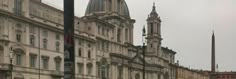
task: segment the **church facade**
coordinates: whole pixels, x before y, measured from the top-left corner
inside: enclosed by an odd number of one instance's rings
[[[161,20],[158,14],[157,14],[155,5],[152,6],[152,10],[146,20],[147,22],[147,33],[145,38],[142,39],[147,43],[144,47],[140,46],[135,46],[133,43],[133,32],[135,20],[130,17],[128,6],[124,0],[89,0],[85,14],[83,17],[75,17],[75,39],[75,64],[76,78],[79,79],[142,79],[145,73],[145,79],[175,79],[175,69],[170,65],[174,64],[176,52],[161,46],[162,37],[161,36]],[[64,27],[63,20],[63,11],[43,3],[39,0],[0,0],[0,79],[10,79],[12,74],[12,79],[63,79],[63,58],[63,42],[64,44],[63,31]],[[10,60],[12,57],[13,70],[10,69]],[[143,53],[144,49],[145,56]]]

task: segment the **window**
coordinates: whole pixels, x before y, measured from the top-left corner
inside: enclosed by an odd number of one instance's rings
[[[78,74],[83,74],[83,64],[82,63],[78,63]]]
[[[49,57],[42,57],[42,59],[43,69],[48,69],[48,65]]]
[[[30,45],[33,46],[35,45],[35,39],[34,35],[30,35]]]
[[[90,25],[88,28],[88,31],[92,30],[91,29]]]
[[[31,26],[30,29],[30,33],[34,34],[35,32],[35,27]]]
[[[102,79],[106,79],[107,77],[107,70],[106,65],[101,65],[101,75]]]
[[[91,52],[92,51],[88,50],[88,58],[91,58]]]
[[[120,4],[120,0],[117,0],[117,12],[120,13],[120,6],[121,8]]]
[[[118,68],[118,79],[123,79],[123,69],[120,65]]]
[[[105,29],[106,28],[102,27],[102,35],[105,36]]]
[[[83,47],[82,46],[83,40],[79,39],[78,42],[79,46]]]
[[[48,31],[47,30],[43,30],[43,36],[48,37]]]
[[[60,34],[58,33],[56,33],[56,40],[60,40]]]
[[[56,61],[56,71],[60,71],[61,63],[60,61]]]
[[[151,34],[153,34],[153,29],[154,31],[153,27],[153,23],[150,23],[150,26]]]
[[[22,65],[22,54],[16,54],[16,65]]]
[[[106,42],[106,50],[109,51],[109,42]]]
[[[125,29],[125,40],[128,41],[128,29]]]
[[[22,7],[22,0],[15,0],[14,2],[14,6],[15,14],[17,15],[21,15]]]
[[[231,78],[236,78],[233,76],[231,76]]]
[[[47,49],[47,42],[48,42],[46,38],[44,38],[43,41],[43,48],[46,49]]]
[[[120,42],[121,42],[121,31],[122,30],[118,29],[117,34],[117,41]]]
[[[105,48],[105,42],[104,41],[100,41],[102,42],[102,50],[106,49]]]
[[[107,37],[109,37],[109,29],[105,30],[107,31],[106,34]]]
[[[56,51],[58,51],[59,53],[60,49],[60,44],[57,40],[56,45]]]
[[[78,56],[81,57],[82,55],[82,51],[80,47],[78,50]]]
[[[91,46],[91,44],[88,44],[89,49]]]
[[[100,34],[100,26],[98,24],[98,34]]]
[[[97,76],[100,77],[101,73],[100,75],[101,69],[100,71],[100,66],[101,65],[97,64]]]
[[[18,33],[17,32],[16,37],[17,42],[21,42],[21,35],[22,34]]]
[[[37,56],[35,55],[30,55],[30,67],[36,67],[36,62]]]
[[[92,74],[92,65],[93,64],[89,63],[87,65],[87,74],[90,75]]]
[[[112,9],[112,0],[109,0],[108,6],[110,7],[108,7],[110,12]]]

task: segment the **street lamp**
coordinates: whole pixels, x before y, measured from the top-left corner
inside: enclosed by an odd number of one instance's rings
[[[10,62],[9,66],[10,70],[10,79],[12,79],[13,66],[12,60],[13,58],[13,49],[11,45],[9,54]]]
[[[143,29],[142,33],[143,32],[142,36],[143,48],[143,79],[145,79],[145,48],[146,36],[146,32],[145,27],[144,25]]]

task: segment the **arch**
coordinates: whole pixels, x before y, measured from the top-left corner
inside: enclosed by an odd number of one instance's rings
[[[169,79],[169,75],[167,71],[164,75],[164,79]]]
[[[21,53],[25,54],[26,50],[24,46],[23,48],[23,46],[19,44],[14,44],[16,45],[12,45],[13,52],[16,53],[20,52]]]
[[[23,49],[19,48],[15,48],[14,50],[13,48],[13,52],[19,54],[25,54],[25,51]]]
[[[61,61],[63,59],[59,56],[57,56],[53,58],[55,59],[53,60],[57,61]]]
[[[102,63],[100,64],[107,64],[108,63],[106,58],[101,58],[100,62]]]
[[[90,63],[85,64],[87,65],[87,74],[90,75],[91,75],[93,66],[93,64],[89,62]]]
[[[100,77],[103,79],[107,79],[109,76],[109,70],[108,63],[106,58],[101,58],[100,63],[101,61],[100,66],[100,71],[101,69],[100,74],[101,72],[100,76],[101,75]]]
[[[24,79],[24,77],[21,73],[17,73],[14,77],[14,79]]]
[[[135,74],[135,79],[140,79],[140,74],[138,73]]]

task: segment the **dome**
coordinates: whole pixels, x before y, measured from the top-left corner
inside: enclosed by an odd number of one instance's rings
[[[109,2],[105,2],[110,0],[89,0],[89,2],[87,6],[87,8],[85,14],[85,15],[89,15],[95,13],[105,13],[106,9],[105,11],[106,7],[104,6]],[[126,17],[130,17],[129,12],[128,6],[127,5],[125,1],[124,1],[122,5],[120,5],[124,7],[120,7],[123,9],[120,9],[124,11],[120,11],[119,14],[125,16]],[[117,11],[116,9],[115,11]],[[108,4],[107,5],[108,7]]]

